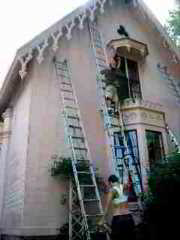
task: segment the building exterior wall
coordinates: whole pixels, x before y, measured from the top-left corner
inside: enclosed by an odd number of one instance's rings
[[[27,85],[22,92],[14,106],[12,127],[12,131],[6,164],[6,177],[3,214],[3,233],[14,235],[34,236],[53,235],[57,234],[59,226],[68,221],[68,216],[67,205],[60,205],[60,200],[63,194],[68,191],[68,183],[62,179],[58,180],[51,177],[49,171],[53,156],[65,156],[70,155],[64,130],[64,123],[62,113],[62,104],[59,86],[54,67],[53,60],[54,54],[58,60],[67,59],[70,65],[70,69],[72,74],[72,80],[79,104],[82,118],[94,165],[100,169],[101,176],[106,178],[112,171],[112,166],[110,148],[107,144],[106,136],[104,131],[103,118],[97,108],[97,91],[96,84],[95,63],[90,43],[90,35],[86,24],[84,30],[80,30],[76,28],[73,31],[73,38],[68,41],[65,37],[61,42],[60,48],[55,55],[51,49],[46,50],[44,62],[39,66],[35,61],[33,62]],[[180,136],[180,111],[172,91],[157,69],[157,64],[161,62],[166,65],[170,62],[162,54],[160,47],[156,43],[156,36],[153,36],[151,29],[143,22],[138,19],[134,10],[129,10],[123,7],[116,1],[112,8],[106,9],[105,14],[98,17],[98,27],[101,31],[107,44],[112,39],[120,38],[116,31],[119,24],[124,25],[131,37],[148,45],[149,54],[144,61],[139,62],[139,72],[143,99],[164,105],[165,118],[171,128],[173,129],[177,136]],[[164,118],[161,125],[151,119],[147,123],[146,120],[131,123],[127,121],[127,129],[137,129],[141,164],[146,168],[148,164],[148,158],[145,134],[145,130],[162,131],[165,150],[168,154],[168,149],[166,135],[164,127]],[[141,111],[140,107],[137,109],[137,116]],[[152,114],[158,113],[155,109]]]
[[[1,161],[5,160],[4,165],[5,172],[4,175],[4,188],[2,188],[3,192],[2,214],[1,217],[1,225],[2,233],[4,234],[8,233],[13,235],[18,234],[21,227],[23,215],[24,202],[25,170],[27,154],[28,142],[29,120],[30,101],[31,97],[31,92],[30,81],[29,84],[22,86],[12,103],[13,107],[12,108],[10,117],[9,121],[11,126],[9,128],[9,139],[7,144],[3,144],[3,149],[8,143],[8,149],[6,151],[1,153],[6,154],[5,159],[2,155]],[[6,125],[6,119],[4,122],[4,133],[7,132]]]

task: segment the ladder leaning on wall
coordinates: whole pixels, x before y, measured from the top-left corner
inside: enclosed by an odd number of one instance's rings
[[[61,95],[66,134],[68,138],[69,147],[72,154],[72,165],[74,177],[74,181],[71,181],[70,187],[69,206],[69,240],[82,239],[91,240],[91,232],[99,217],[103,216],[103,210],[94,172],[91,160],[90,152],[85,134],[85,131],[82,123],[79,106],[73,86],[71,78],[70,69],[67,60],[62,61],[58,61],[54,57],[54,62],[56,71],[56,75],[58,82]]]
[[[119,114],[114,114],[110,112],[107,106],[105,96],[105,82],[103,81],[104,77],[102,74],[102,71],[109,68],[107,58],[104,41],[101,33],[97,28],[95,24],[89,23],[89,29],[91,41],[91,45],[93,50],[94,58],[95,56],[96,68],[97,91],[99,102],[99,110],[103,113],[104,121],[104,125],[108,138],[108,143],[111,147],[112,153],[112,157],[114,172],[116,174],[120,177],[120,169],[123,169],[124,173],[124,180],[122,181],[127,181],[129,174],[131,177],[132,181],[135,192],[138,194],[143,191],[143,189],[141,177],[141,173],[140,164],[137,163],[135,158],[132,154],[128,146],[127,139],[123,117],[123,113],[119,106]],[[116,150],[122,146],[118,145],[114,143],[114,132],[120,132],[121,139],[123,144],[124,154],[123,159],[119,160],[116,155]]]
[[[166,125],[165,128],[166,126],[166,131],[169,136],[172,143],[174,143],[176,151],[178,152],[176,153],[180,153],[180,144],[177,139],[173,132],[172,131],[169,127],[167,123]]]
[[[180,89],[176,81],[170,73],[169,74],[168,67],[163,65],[159,63],[158,62],[157,67],[158,71],[162,74],[163,78],[166,79],[168,86],[171,90],[172,91],[178,105],[180,105]],[[170,138],[171,142],[174,143],[176,151],[179,153],[180,153],[180,144],[177,139],[175,135],[166,122],[165,128],[167,133]]]

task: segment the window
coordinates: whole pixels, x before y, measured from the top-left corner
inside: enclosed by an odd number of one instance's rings
[[[157,132],[148,130],[146,130],[146,134],[147,144],[149,160],[150,167],[151,167],[158,161],[163,159],[164,155],[164,150],[162,136],[161,132]]]
[[[134,61],[126,58],[125,57],[121,57],[121,62],[119,70],[121,71],[126,78],[127,81],[126,84],[125,88],[129,90],[125,91],[127,92],[127,98],[140,98],[142,97],[140,83],[139,77],[138,66],[137,62]]]
[[[142,190],[141,171],[139,156],[138,143],[137,139],[137,135],[136,130],[125,131],[128,146],[130,153],[129,159],[129,163],[133,168],[133,173],[135,177],[136,185],[139,189],[140,191]],[[123,182],[124,172],[123,163],[123,159],[127,153],[127,151],[124,146],[122,136],[120,132],[115,132],[114,135],[114,144],[116,159],[118,169],[119,173],[120,180],[121,184]]]

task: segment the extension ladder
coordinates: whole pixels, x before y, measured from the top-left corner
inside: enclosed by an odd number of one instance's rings
[[[95,25],[96,24],[89,23],[89,27],[91,42],[95,59],[96,65],[97,92],[99,101],[98,103],[100,111],[102,111],[104,118],[104,125],[108,139],[108,143],[111,147],[112,151],[112,159],[113,163],[114,173],[121,177],[119,173],[122,168],[124,172],[124,180],[122,179],[121,181],[127,181],[129,175],[131,176],[134,189],[137,194],[142,192],[141,172],[140,168],[140,164],[137,164],[136,159],[132,155],[127,143],[127,140],[125,130],[125,126],[123,120],[123,113],[121,110],[119,104],[119,115],[110,113],[106,103],[105,94],[105,85],[104,78],[102,74],[102,70],[109,68],[106,53],[105,47],[102,36]],[[114,144],[114,132],[120,132],[121,137],[123,144],[124,151],[124,155],[122,159],[117,158],[116,154],[116,150],[122,146]]]
[[[164,79],[166,79],[168,86],[171,90],[172,91],[174,96],[176,99],[178,105],[180,105],[180,88],[177,84],[176,82],[177,82],[171,75],[168,71],[168,67],[166,66],[164,66],[159,63],[157,64],[157,68],[162,75]]]
[[[172,131],[169,127],[167,123],[166,125],[166,130],[168,135],[169,135],[171,142],[175,144],[175,146],[177,153],[180,153],[180,145],[177,139],[176,138],[176,137]]]
[[[91,240],[91,234],[99,217],[103,217],[103,210],[101,202],[100,196],[97,185],[94,170],[92,165],[90,153],[86,137],[84,128],[81,120],[81,116],[79,106],[73,86],[71,78],[70,69],[67,60],[62,61],[58,61],[54,59],[55,68],[60,90],[62,101],[63,112],[65,124],[65,131],[67,135],[69,144],[70,150],[72,154],[72,165],[74,177],[74,182],[75,183],[71,182],[70,196],[69,229],[69,240],[81,239]]]

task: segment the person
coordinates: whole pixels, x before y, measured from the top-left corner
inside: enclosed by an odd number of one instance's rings
[[[113,216],[112,221],[111,230],[111,239],[114,240],[124,239],[129,240],[135,239],[134,226],[134,221],[130,212],[128,208],[128,184],[120,184],[118,179],[115,175],[111,175],[108,179],[109,184],[111,188],[111,189],[108,194],[105,208],[104,215],[101,220],[100,219],[99,225],[103,225],[105,222],[105,218],[110,208],[111,206],[112,208]]]

